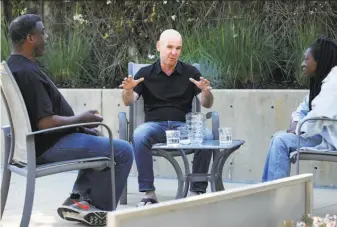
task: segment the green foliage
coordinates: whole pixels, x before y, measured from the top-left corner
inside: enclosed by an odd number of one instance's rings
[[[324,35],[337,38],[334,26],[337,20],[336,11],[336,6],[335,2],[301,1],[292,2],[274,1],[254,1],[248,2],[232,1],[140,1],[87,1],[48,1],[49,13],[45,18],[45,23],[51,35],[45,57],[41,59],[51,72],[56,82],[63,87],[118,87],[123,77],[127,75],[127,62],[132,61],[142,63],[150,63],[159,58],[155,45],[162,31],[169,28],[177,29],[183,36],[183,51],[181,57],[183,61],[200,64],[202,74],[210,79],[214,88],[306,88],[307,82],[302,75],[301,63],[305,49],[319,36]],[[19,9],[11,9],[17,13],[27,11],[22,0],[16,0]],[[1,43],[8,42],[8,37],[2,31],[1,36]],[[5,56],[8,51],[2,49],[1,57]]]
[[[78,87],[82,86],[81,82],[81,78],[82,72],[85,67],[84,63],[89,57],[90,45],[86,37],[82,33],[80,26],[75,26],[67,32],[63,34],[56,34],[50,37],[47,42],[46,54],[40,60],[45,66],[54,78],[57,83],[63,82],[63,85],[69,87]]]
[[[11,52],[12,44],[11,44],[8,32],[8,24],[2,17],[1,22],[1,57],[0,61],[6,60],[10,54]]]
[[[320,25],[318,25],[314,23],[304,23],[302,24],[298,24],[296,28],[294,30],[293,38],[291,39],[290,46],[292,47],[293,53],[288,56],[285,56],[289,59],[287,63],[293,64],[292,65],[294,69],[294,73],[295,77],[299,84],[308,84],[308,79],[303,76],[302,72],[302,68],[301,63],[302,65],[304,53],[308,46],[312,43],[318,38],[321,31]],[[290,66],[286,67],[289,68],[293,68]]]
[[[245,84],[257,84],[264,81],[272,80],[272,75],[273,71],[277,66],[277,62],[275,58],[275,46],[273,42],[273,35],[265,31],[260,22],[259,16],[254,17],[248,15],[238,19],[229,19],[220,21],[214,26],[206,29],[202,29],[186,31],[184,35],[184,48],[182,58],[190,62],[204,62],[203,66],[206,70],[205,75],[214,80],[219,87],[236,88]]]
[[[278,41],[277,45],[279,49],[277,56],[277,60],[282,67],[282,70],[286,80],[294,80],[299,86],[306,87],[308,84],[308,79],[303,76],[301,64],[303,60],[304,53],[308,46],[321,36],[329,36],[335,38],[333,22],[329,19],[337,19],[330,7],[332,7],[324,2],[315,2],[311,1],[309,2],[289,4],[283,4],[276,2],[268,17],[271,19],[269,21],[272,26],[278,25],[275,35]]]

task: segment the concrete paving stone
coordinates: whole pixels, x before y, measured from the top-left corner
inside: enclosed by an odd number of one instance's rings
[[[75,171],[39,178],[37,180],[34,203],[30,226],[35,227],[64,226],[83,226],[77,223],[66,221],[60,218],[56,212],[56,208],[65,200],[71,190],[77,175],[77,171]],[[23,207],[25,188],[25,178],[24,178],[13,173],[12,177],[9,194],[1,225],[5,227],[19,226]],[[337,189],[320,188],[316,188],[313,195],[314,201],[313,209],[314,215],[324,216],[328,213],[330,214],[334,213],[337,214]],[[177,182],[175,179],[171,179],[155,178],[155,185],[159,201],[165,201],[174,199],[176,194]],[[133,207],[135,207],[142,197],[142,193],[138,192],[137,177],[129,177],[128,182],[128,205],[119,205],[117,209],[127,209]],[[242,183],[226,183],[224,185],[226,189],[241,187],[247,185]],[[208,193],[210,190],[208,187]]]

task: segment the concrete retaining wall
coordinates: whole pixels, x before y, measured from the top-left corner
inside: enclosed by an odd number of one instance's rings
[[[280,130],[284,130],[289,126],[291,113],[298,105],[308,91],[302,90],[214,90],[215,101],[212,109],[202,109],[202,112],[215,111],[219,112],[220,118],[220,123],[222,127],[227,126],[232,127],[234,138],[242,139],[246,141],[245,145],[231,156],[225,166],[224,171],[224,180],[228,180],[237,182],[260,181],[268,146],[273,133]],[[97,109],[103,114],[104,120],[112,129],[116,137],[118,137],[118,112],[126,112],[128,116],[128,107],[125,107],[121,99],[121,90],[115,89],[60,89],[76,113],[82,111],[89,109]],[[314,181],[316,185],[325,186],[333,186],[337,185],[337,178],[333,176],[337,173],[337,164],[333,163],[310,161],[301,161],[301,172],[307,172],[314,173]],[[175,177],[174,170],[166,160],[156,157],[154,164],[155,175],[162,177]],[[1,125],[9,124],[2,102],[1,107]],[[134,167],[131,172],[132,175],[137,175],[137,171]]]
[[[107,226],[120,227],[134,227],[132,226],[146,227],[151,225],[165,227],[177,226],[192,227],[213,227],[224,226],[228,227],[247,226],[257,226],[261,227],[280,226],[287,220],[291,220],[296,222],[300,220],[304,214],[312,213],[312,174],[304,174],[296,176],[285,178],[270,182],[251,185],[243,187],[181,199],[162,202],[151,206],[140,207],[112,212],[108,216],[108,222]]]

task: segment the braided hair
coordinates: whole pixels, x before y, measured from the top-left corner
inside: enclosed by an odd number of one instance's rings
[[[309,88],[310,86],[309,101],[309,110],[313,109],[312,108],[311,103],[314,98],[320,93],[321,89],[322,82],[330,72],[333,67],[337,65],[337,43],[330,39],[324,37],[319,39],[309,46],[311,50],[312,55],[314,59],[317,63],[316,72],[314,76],[310,78],[310,83]]]

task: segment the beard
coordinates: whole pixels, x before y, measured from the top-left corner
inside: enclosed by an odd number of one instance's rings
[[[34,56],[36,57],[40,57],[44,55],[45,50],[44,45],[40,45],[42,46],[39,46],[35,48],[34,49]]]

